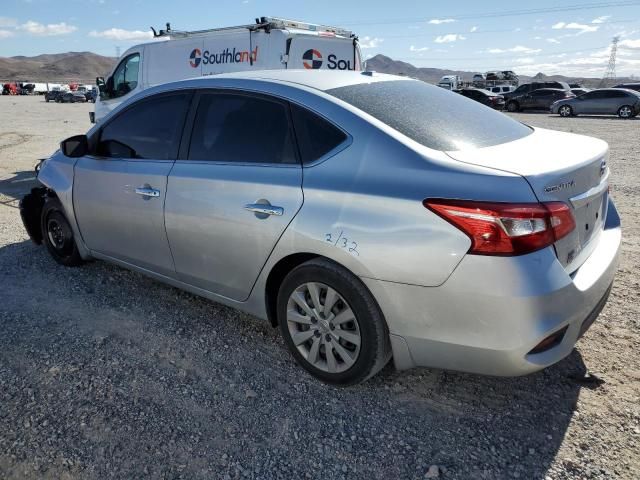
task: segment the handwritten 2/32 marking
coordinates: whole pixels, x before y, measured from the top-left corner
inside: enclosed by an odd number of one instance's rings
[[[349,253],[356,254],[354,255],[359,256],[358,247],[358,243],[346,237],[343,230],[337,235],[330,233],[325,233],[325,242],[331,243],[335,246],[339,248],[347,249]]]

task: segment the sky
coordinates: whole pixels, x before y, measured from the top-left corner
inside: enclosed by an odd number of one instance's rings
[[[579,2],[575,0],[539,0],[535,2],[473,1],[442,2],[411,0],[324,1],[291,0],[90,0],[4,0],[0,14],[0,56],[34,55],[72,51],[90,51],[103,55],[114,56],[132,45],[151,40],[150,26],[161,28],[170,21],[173,29],[194,30],[252,23],[259,16],[275,16],[345,27],[357,33],[365,57],[381,54],[422,67],[447,68],[471,71],[513,70],[520,74],[530,75],[538,73],[601,77],[608,63],[612,38],[618,35],[617,76],[640,76],[640,0],[612,0]]]

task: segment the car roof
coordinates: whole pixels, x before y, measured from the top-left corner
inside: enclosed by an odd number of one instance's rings
[[[323,91],[353,85],[375,83],[383,81],[418,81],[407,77],[372,72],[317,70],[311,70],[268,70],[245,72],[237,72],[221,74],[174,82],[165,85],[184,85],[185,82],[189,82],[190,86],[200,86],[205,87],[210,84],[215,84],[216,79],[260,80],[267,81],[292,83]]]

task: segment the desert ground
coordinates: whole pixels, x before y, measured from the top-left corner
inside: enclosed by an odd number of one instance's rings
[[[42,97],[0,97],[0,478],[100,479],[115,478],[314,478],[577,479],[640,479],[640,132],[640,119],[622,120],[611,117],[560,118],[546,114],[513,114],[530,125],[597,136],[609,142],[612,192],[624,225],[623,254],[614,288],[604,312],[568,358],[540,372],[520,378],[497,378],[428,369],[396,372],[390,363],[379,375],[357,388],[337,389],[317,382],[294,363],[277,332],[267,323],[103,262],[92,262],[75,269],[61,267],[29,240],[19,218],[18,199],[33,185],[36,160],[52,153],[62,138],[88,130],[91,105],[45,103]]]

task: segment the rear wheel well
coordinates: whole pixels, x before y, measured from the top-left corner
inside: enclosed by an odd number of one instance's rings
[[[277,313],[277,297],[280,286],[288,273],[298,266],[310,260],[322,256],[309,253],[296,253],[283,258],[278,261],[271,270],[266,281],[265,296],[265,300],[268,319],[273,327],[278,326]]]

